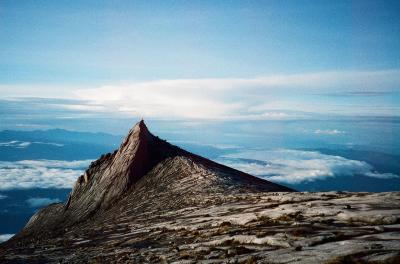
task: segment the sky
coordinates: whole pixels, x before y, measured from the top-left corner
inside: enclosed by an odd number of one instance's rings
[[[339,190],[362,191],[400,191],[400,52],[400,1],[341,0],[217,1],[188,1],[160,0],[134,1],[0,0],[0,241],[8,239],[23,226],[37,209],[50,203],[63,201],[77,178],[91,162],[102,154],[118,148],[122,138],[140,118],[144,118],[152,133],[194,153],[257,176],[303,191]]]
[[[400,7],[399,1],[90,1],[0,1],[0,104],[3,114],[2,119],[35,118],[34,112],[54,118],[78,118],[82,117],[115,118],[143,117],[150,119],[175,120],[287,120],[333,116],[375,116],[396,117],[400,115]]]

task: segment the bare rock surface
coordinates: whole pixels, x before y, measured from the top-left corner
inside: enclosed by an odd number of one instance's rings
[[[308,193],[294,192],[290,189],[249,175],[187,152],[166,142],[151,134],[142,120],[131,130],[119,149],[111,154],[106,154],[92,164],[77,181],[66,204],[52,204],[34,215],[23,230],[10,240],[0,245],[0,263],[400,263],[400,193],[354,193],[342,192]]]

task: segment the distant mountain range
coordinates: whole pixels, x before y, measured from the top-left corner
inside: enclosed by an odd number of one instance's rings
[[[0,131],[0,148],[3,148],[0,152],[0,160],[12,161],[24,159],[43,159],[64,160],[93,159],[102,153],[107,152],[117,147],[122,137],[103,133],[98,133],[78,132],[59,129],[53,129],[51,130],[19,131],[4,130],[6,131]]]

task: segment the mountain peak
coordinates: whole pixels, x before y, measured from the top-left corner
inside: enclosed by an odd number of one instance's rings
[[[348,257],[359,256],[362,263],[372,259],[384,263],[397,263],[399,247],[393,240],[393,231],[400,217],[398,205],[399,195],[394,193],[380,195],[339,192],[321,193],[290,193],[291,189],[249,175],[178,148],[152,135],[142,120],[130,130],[118,151],[104,155],[92,164],[77,181],[66,204],[52,204],[38,211],[21,232],[0,246],[0,263],[7,263],[160,263],[199,263],[229,263],[246,262],[301,263],[341,262]],[[317,213],[328,210],[334,213],[322,214]],[[370,207],[372,210],[357,210]],[[289,192],[280,194],[267,192]],[[372,215],[379,216],[371,220]],[[378,244],[379,248],[371,247]]]
[[[140,120],[129,132],[117,151],[102,156],[91,164],[87,170],[77,180],[61,213],[57,211],[53,216],[46,216],[54,220],[54,226],[70,226],[77,222],[88,221],[95,215],[100,216],[117,208],[124,212],[126,204],[136,207],[141,203],[149,203],[153,206],[176,207],[182,206],[189,201],[200,201],[204,195],[212,193],[222,193],[226,194],[239,193],[243,191],[249,192],[272,191],[292,191],[291,189],[281,186],[222,165],[174,146],[150,133],[144,121]],[[33,217],[25,229],[30,230],[40,230],[40,224],[37,217]]]
[[[122,198],[152,167],[158,160],[155,154],[157,140],[161,141],[150,133],[143,119],[137,123],[132,128],[117,151],[104,155],[99,159],[93,162],[83,175],[79,177],[70,195],[67,203],[65,207],[66,211],[79,218],[85,218],[90,215],[99,210],[104,210],[110,207],[116,201]],[[85,211],[80,210],[83,207]]]
[[[144,141],[146,141],[154,137],[150,132],[147,127],[143,119],[140,120],[140,121],[133,126],[126,137],[121,145],[122,146],[129,144],[129,142]]]
[[[133,128],[134,130],[138,130],[143,132],[144,133],[150,133],[144,121],[144,119],[142,119],[138,122],[137,122]]]

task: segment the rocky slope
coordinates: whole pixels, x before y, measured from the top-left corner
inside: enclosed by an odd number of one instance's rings
[[[255,263],[353,263],[345,261],[359,261],[381,263],[399,260],[400,240],[400,193],[369,194],[365,193],[297,193],[287,188],[249,175],[187,152],[152,135],[141,120],[130,132],[117,151],[103,156],[92,164],[84,174],[79,177],[66,203],[50,205],[36,213],[23,230],[13,238],[0,246],[0,263],[145,263],[197,263],[238,263],[242,262]]]

